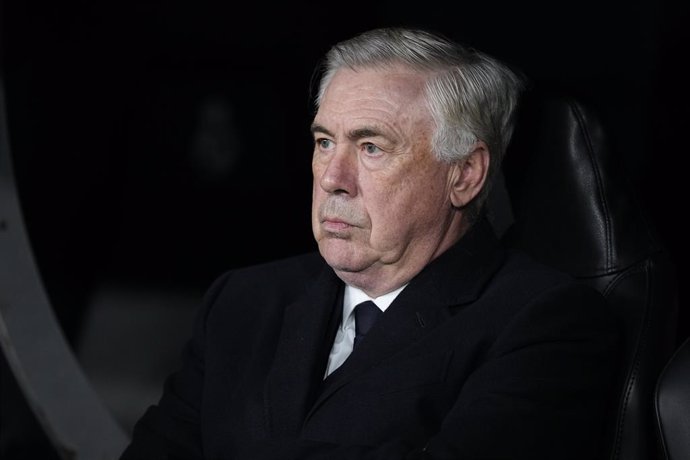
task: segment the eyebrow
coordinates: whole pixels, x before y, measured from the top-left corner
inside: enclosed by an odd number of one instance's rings
[[[356,140],[369,137],[385,137],[379,129],[372,127],[363,127],[352,130],[348,133],[347,137],[351,140]],[[311,125],[311,130],[312,134],[318,133],[322,133],[327,135],[331,137],[336,137],[333,133],[323,126],[319,124],[315,123]]]
[[[323,126],[317,123],[313,123],[311,126],[310,130],[312,134],[321,133],[325,134],[331,137],[334,137],[334,134],[327,129]]]

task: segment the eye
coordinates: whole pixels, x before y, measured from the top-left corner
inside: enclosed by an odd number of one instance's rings
[[[363,143],[361,147],[364,152],[369,155],[378,155],[382,152],[380,148],[374,144],[372,143]]]
[[[332,140],[324,138],[319,138],[315,140],[315,142],[318,148],[322,150],[329,150],[333,148],[334,144]]]

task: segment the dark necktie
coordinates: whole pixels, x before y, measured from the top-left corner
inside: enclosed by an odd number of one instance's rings
[[[378,308],[374,302],[370,301],[366,301],[357,305],[354,310],[355,316],[355,329],[356,333],[354,339],[353,348],[356,347],[361,340],[371,328],[378,318],[383,312]]]

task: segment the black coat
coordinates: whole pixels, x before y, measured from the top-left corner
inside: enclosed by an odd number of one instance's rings
[[[618,367],[619,329],[605,300],[596,291],[521,254],[503,250],[484,221],[417,275],[384,313],[355,352],[332,374],[323,381],[328,354],[341,316],[343,284],[317,252],[225,273],[210,288],[180,370],[168,379],[160,404],[150,408],[136,425],[133,440],[122,459],[195,458],[232,460],[287,459],[543,459],[594,459],[602,450],[602,436]]]

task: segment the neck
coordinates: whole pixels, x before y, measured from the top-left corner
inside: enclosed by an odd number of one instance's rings
[[[444,237],[433,242],[417,242],[413,253],[407,254],[393,263],[388,264],[380,262],[360,272],[348,272],[340,270],[335,270],[336,275],[347,284],[355,287],[365,292],[368,296],[375,298],[395,290],[407,284],[431,262],[459,241],[469,228],[470,224],[463,224],[460,218],[456,224],[450,227],[448,231],[444,233]]]

